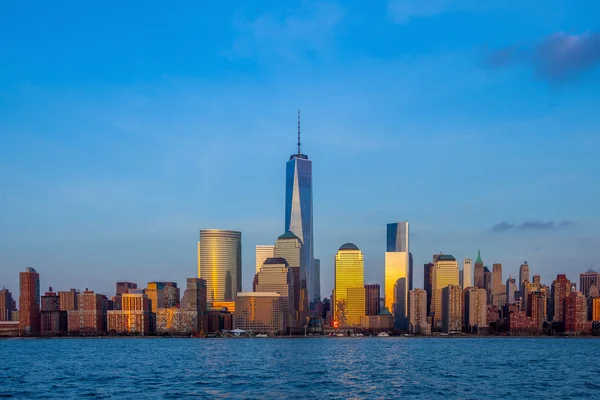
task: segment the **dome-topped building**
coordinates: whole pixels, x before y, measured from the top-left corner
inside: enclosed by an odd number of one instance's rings
[[[355,244],[351,243],[344,243],[339,249],[339,251],[348,250],[360,251],[359,250],[359,249]]]

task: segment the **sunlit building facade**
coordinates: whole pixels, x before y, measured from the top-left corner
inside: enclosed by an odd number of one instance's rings
[[[477,333],[483,327],[487,326],[487,293],[485,289],[474,287],[466,287],[463,292],[463,308],[464,314],[463,323],[470,333]]]
[[[461,332],[462,328],[463,313],[462,308],[462,291],[459,285],[450,285],[442,288],[442,331],[447,333],[456,332]]]
[[[472,271],[472,260],[469,258],[465,258],[463,261],[462,280],[462,284],[461,288],[465,289],[466,288],[473,286],[472,281],[473,272]]]
[[[522,265],[520,266],[519,271],[519,292],[520,290],[522,297],[525,289],[525,284],[526,282],[530,282],[530,272],[529,267],[527,261],[524,261]]]
[[[384,281],[385,289],[385,306],[394,316],[405,317],[407,313],[406,307],[408,290],[407,286],[408,276],[408,253],[404,252],[385,252],[385,259]],[[399,283],[402,287],[397,287]]]
[[[257,276],[256,292],[275,292],[281,295],[280,299],[284,305],[284,316],[286,328],[295,326],[296,320],[293,300],[294,296],[293,290],[294,288],[292,272],[287,262],[284,258],[267,258],[263,264]]]
[[[408,328],[410,333],[423,335],[431,332],[430,324],[428,322],[427,297],[426,291],[422,289],[409,290],[408,301],[408,322],[409,320]]]
[[[256,268],[255,273],[259,273],[261,267],[266,259],[275,257],[274,252],[275,245],[257,245],[255,252],[256,264]]]
[[[474,268],[474,279],[473,286],[478,288],[482,288],[484,289],[486,288],[484,278],[484,266],[483,262],[481,258],[480,250],[478,250],[478,253]]]
[[[78,298],[79,292],[73,288],[68,291],[60,291],[58,292],[60,304],[60,309],[64,311],[70,311],[77,310],[78,306]]]
[[[364,258],[362,253],[357,246],[351,243],[346,243],[339,248],[335,258],[334,281],[334,289],[333,294],[334,298],[333,311],[334,326],[341,327],[359,327],[361,322],[361,317],[365,315],[364,263]]]
[[[20,272],[20,287],[19,306],[20,330],[23,335],[35,335],[39,333],[40,329],[40,277],[36,270],[31,267],[27,267],[25,272]]]
[[[293,276],[293,294],[292,299],[295,312],[296,325],[301,326],[308,315],[308,307],[309,309],[307,286],[303,260],[304,254],[302,251],[302,242],[300,238],[290,231],[288,231],[278,237],[275,244],[273,253],[275,258],[281,258],[285,259],[289,266]]]
[[[564,300],[564,309],[563,313],[564,319],[565,332],[570,333],[588,333],[591,329],[591,325],[587,321],[587,301],[585,296],[579,292],[575,291],[568,294]]]
[[[558,274],[556,279],[552,282],[552,301],[553,307],[552,309],[553,313],[552,320],[556,322],[564,321],[564,300],[569,294],[571,290],[571,283],[564,274]]]
[[[285,332],[287,328],[285,322],[285,306],[281,294],[274,292],[240,292],[236,298],[235,312],[233,314],[233,327],[236,329],[248,330],[260,333],[276,334]]]
[[[136,334],[145,335],[151,333],[151,324],[150,320],[151,308],[148,296],[140,290],[131,290],[127,293],[122,294],[122,310],[112,310],[107,312],[108,328],[109,332],[114,332],[122,334]]]
[[[586,297],[590,297],[589,289],[593,286],[600,287],[600,273],[593,271],[589,271],[580,274],[580,290],[584,295]]]
[[[450,285],[454,285],[458,287],[459,283],[459,270],[458,263],[454,257],[450,255],[441,255],[434,264],[432,272],[432,300],[431,304],[433,317],[434,326],[441,327],[442,319],[442,289]]]
[[[156,313],[157,309],[164,308],[164,290],[165,286],[164,282],[149,282],[145,291],[146,296],[147,295],[150,302],[151,312]]]
[[[78,305],[77,310],[68,311],[68,330],[70,334],[89,335],[98,335],[103,334],[106,330],[106,310],[103,304],[103,295],[87,289],[84,292],[78,295]]]
[[[242,273],[241,236],[241,232],[237,231],[210,229],[212,230],[200,230],[199,255],[199,278],[205,279],[207,286],[207,299],[208,303],[226,301],[233,302],[237,293],[241,291]]]

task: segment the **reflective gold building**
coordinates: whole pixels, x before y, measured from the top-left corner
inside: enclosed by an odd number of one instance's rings
[[[450,255],[442,255],[437,258],[431,273],[432,277],[432,294],[431,309],[430,311],[433,315],[434,326],[441,326],[442,316],[442,290],[449,285],[459,285],[459,270],[458,263],[454,257]]]
[[[198,246],[198,276],[206,281],[207,287],[207,303],[226,301],[234,301],[237,293],[241,291],[241,282],[242,278],[241,265],[241,232],[237,231],[210,229],[212,230],[200,230],[200,240]]]
[[[406,283],[408,278],[408,262],[409,256],[407,252],[385,252],[385,269],[384,273],[385,283],[385,307],[396,317],[398,313],[402,316],[407,316],[407,298],[408,292]],[[398,287],[399,284],[403,287]]]
[[[361,317],[365,316],[364,262],[363,254],[355,244],[347,243],[340,247],[335,257],[334,284],[334,295],[333,310],[334,326],[341,327],[359,327],[361,322]]]

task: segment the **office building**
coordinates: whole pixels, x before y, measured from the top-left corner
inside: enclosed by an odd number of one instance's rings
[[[149,299],[151,308],[151,312],[156,313],[158,308],[164,308],[164,289],[165,285],[164,282],[148,282],[146,290],[145,288],[145,293]]]
[[[285,307],[283,299],[279,293],[273,292],[240,292],[236,298],[235,303],[235,311],[233,314],[233,327],[236,329],[249,330],[257,333],[280,334],[285,333],[286,329],[285,320]]]
[[[525,283],[530,281],[530,276],[529,267],[526,260],[520,267],[519,270],[519,290],[523,296]]]
[[[537,284],[541,284],[541,278],[539,274],[535,274],[533,277],[533,283]]]
[[[552,285],[552,307],[553,311],[552,320],[556,322],[564,321],[564,300],[569,294],[571,290],[571,283],[564,274],[558,274]]]
[[[600,321],[600,297],[595,297],[591,299],[591,320],[594,321]]]
[[[365,315],[370,316],[379,315],[380,311],[380,299],[381,295],[380,290],[380,284],[364,284],[365,290]]]
[[[467,287],[463,292],[464,325],[470,333],[479,333],[479,329],[488,325],[487,322],[487,294],[486,289],[474,287]]]
[[[256,292],[274,292],[280,294],[280,301],[283,302],[284,310],[284,329],[295,327],[296,322],[293,297],[293,276],[288,264],[284,258],[267,258],[263,264],[258,274],[256,274],[257,278]]]
[[[469,258],[465,258],[463,261],[462,280],[462,284],[461,286],[463,289],[466,288],[473,286],[472,279],[472,260]]]
[[[462,332],[462,321],[463,317],[462,304],[462,289],[457,285],[452,285],[452,284],[442,288],[442,331],[447,333],[458,332]]]
[[[314,272],[314,252],[313,219],[312,174],[312,163],[305,154],[301,153],[300,130],[300,114],[298,110],[298,133],[297,152],[291,155],[286,164],[285,222],[284,231],[290,231],[303,241],[301,250],[303,254],[302,260],[307,284],[308,302],[311,303],[320,298],[320,293],[317,293],[317,287],[316,276]]]
[[[408,328],[410,333],[415,334],[426,335],[431,333],[431,328],[428,321],[427,298],[427,292],[422,289],[414,289],[409,291],[408,300]]]
[[[151,315],[151,305],[148,297],[142,290],[132,289],[125,293],[121,294],[122,298],[122,310],[112,310],[107,312],[108,330],[110,333],[146,335],[152,332]]]
[[[334,326],[339,327],[356,327],[360,326],[362,316],[365,316],[364,262],[363,254],[357,246],[351,243],[346,243],[340,247],[335,257],[334,278],[334,285],[333,295],[334,299],[333,306]]]
[[[385,259],[385,306],[394,316],[397,321],[405,319],[407,315],[407,298],[409,289],[412,285],[411,280],[409,242],[409,223],[405,221],[401,222],[387,224],[387,241]]]
[[[8,289],[4,288],[0,292],[0,321],[11,321],[13,312],[13,300],[11,292]]]
[[[542,331],[544,322],[547,320],[546,310],[547,306],[547,296],[545,292],[536,291],[528,294],[527,299],[527,315],[532,319],[532,324],[536,329],[538,333]]]
[[[492,286],[492,274],[487,267],[484,267],[484,287],[486,290],[488,297],[488,304],[492,304],[493,293]]]
[[[180,288],[178,287],[176,282],[164,282],[163,295],[164,303],[163,307],[165,308],[178,307],[180,304]]]
[[[579,292],[575,291],[569,293],[564,300],[563,312],[565,332],[570,333],[588,333],[591,329],[591,325],[587,321],[587,301],[585,296]]]
[[[98,335],[103,334],[106,330],[106,311],[103,305],[103,296],[87,289],[84,292],[78,295],[78,305],[77,310],[68,311],[68,328],[69,334],[88,335]]]
[[[275,245],[257,245],[255,250],[256,260],[256,268],[255,273],[258,273],[263,264],[266,259],[275,257],[274,252]]]
[[[137,288],[137,283],[129,282],[116,282],[116,295],[121,295],[125,293],[127,293],[131,290],[136,290]]]
[[[20,283],[19,312],[20,324],[19,328],[22,334],[27,336],[32,335],[37,335],[40,331],[40,279],[39,275],[34,268],[27,267],[25,272],[20,272]]]
[[[205,313],[207,310],[207,292],[206,281],[200,278],[187,278],[186,283],[187,281],[186,291],[185,289],[182,304],[182,308],[188,310],[192,310],[196,311],[200,313]]]
[[[79,292],[73,288],[68,291],[58,291],[60,305],[60,309],[64,311],[70,311],[77,310],[78,304],[78,298]]]
[[[314,280],[315,286],[315,295],[316,301],[320,301],[321,299],[321,289],[320,280],[321,272],[320,259],[313,259]]]
[[[434,327],[440,327],[442,322],[442,306],[443,302],[442,295],[442,289],[450,285],[459,286],[459,268],[456,259],[450,255],[442,255],[437,260],[434,265],[432,273],[432,302],[430,311],[433,315]]]
[[[505,291],[506,295],[506,304],[514,304],[516,301],[516,294],[517,288],[515,280],[510,274],[509,277],[506,281]]]
[[[474,279],[473,286],[474,286],[478,288],[484,288],[485,290],[484,271],[484,265],[481,258],[480,251],[479,249],[474,269]]]
[[[278,237],[274,247],[274,258],[284,258],[288,264],[293,276],[293,292],[292,297],[295,314],[296,326],[301,326],[305,321],[308,316],[309,305],[308,300],[307,284],[303,260],[304,254],[302,251],[302,240],[292,232],[288,231]]]
[[[429,316],[431,311],[432,287],[432,272],[434,265],[433,263],[424,264],[424,289],[427,295],[427,312]]]
[[[211,229],[210,230],[200,230],[199,255],[198,253],[199,265],[199,273],[198,277],[204,279],[207,285],[207,301],[211,304],[215,302],[233,302],[237,293],[241,291],[242,274],[241,243],[241,232],[235,231]]]
[[[590,292],[589,294],[590,287],[595,286],[596,288],[600,286],[600,273],[591,270],[580,274],[580,290],[582,294],[586,297],[590,297]]]
[[[494,263],[492,271],[492,287],[493,291],[492,293],[495,297],[505,292],[505,287],[504,282],[502,278],[502,263]]]
[[[40,334],[45,336],[62,335],[67,333],[67,311],[61,310],[60,307],[60,298],[58,294],[52,291],[51,286],[48,291],[41,298],[41,317]]]

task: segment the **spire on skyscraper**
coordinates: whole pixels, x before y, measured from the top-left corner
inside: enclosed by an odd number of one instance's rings
[[[297,141],[298,153],[296,154],[300,155],[301,153],[301,149],[300,132],[300,109],[298,109],[298,143]]]
[[[476,264],[483,264],[480,254],[480,249],[478,249],[478,255],[476,260]]]

